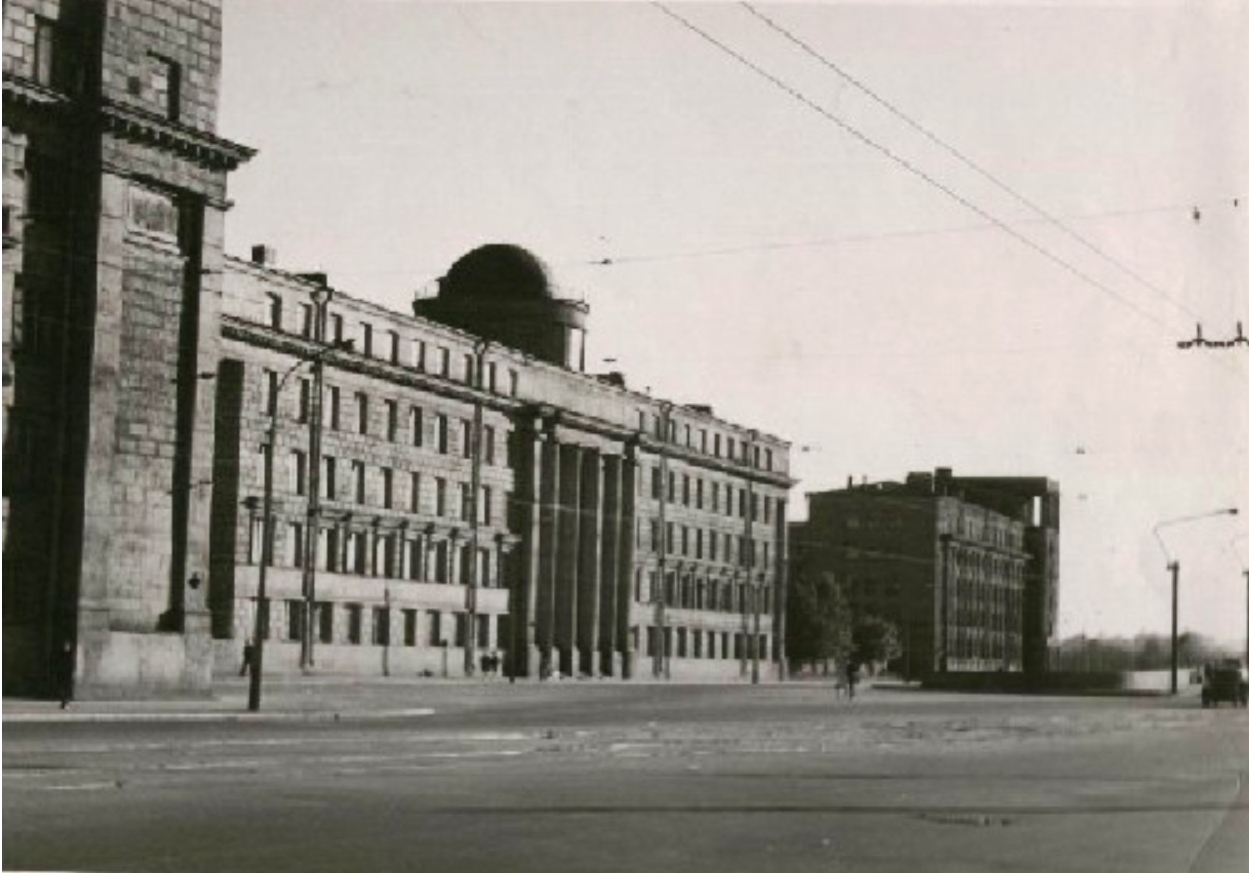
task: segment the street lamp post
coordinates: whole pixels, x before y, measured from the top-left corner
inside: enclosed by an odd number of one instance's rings
[[[660,407],[660,477],[658,523],[659,536],[658,585],[652,592],[655,608],[655,623],[656,637],[653,655],[653,674],[655,678],[667,677],[666,629],[667,555],[669,546],[667,530],[666,509],[668,496],[669,478],[667,443],[671,427],[670,416],[672,405],[671,401],[662,401]]]
[[[1167,568],[1170,572],[1172,585],[1170,681],[1170,695],[1178,694],[1178,595],[1180,568],[1178,560],[1173,559],[1167,549],[1160,532],[1161,528],[1223,515],[1238,515],[1238,510],[1235,506],[1209,512],[1161,521],[1154,526],[1153,533],[1167,561]]]
[[[470,518],[469,577],[466,595],[467,603],[468,624],[466,638],[464,671],[466,676],[473,677],[475,669],[476,649],[477,599],[479,586],[480,499],[484,410],[482,396],[484,388],[484,357],[490,343],[484,339],[474,342],[474,369],[472,382],[475,389],[474,414],[470,438],[471,464],[471,494],[469,504]]]
[[[273,464],[278,426],[279,401],[283,387],[296,370],[308,363],[319,364],[325,355],[340,348],[350,348],[350,340],[341,344],[322,347],[312,355],[298,360],[288,368],[277,383],[269,400],[269,425],[267,431],[267,444],[263,460],[263,493],[262,506],[261,559],[258,575],[252,658],[250,669],[248,711],[258,711],[260,706],[264,642],[268,627],[267,568],[272,560],[272,521]],[[315,563],[315,554],[304,554],[305,569]],[[308,636],[309,624],[305,616],[304,637]]]
[[[313,641],[316,573],[316,561],[319,533],[321,447],[323,427],[323,358],[326,350],[325,339],[328,304],[334,292],[328,286],[320,286],[313,291],[311,296],[314,305],[312,329],[314,342],[323,348],[311,357],[313,375],[309,414],[309,454],[308,494],[302,584],[304,607],[302,616],[300,660],[302,670],[309,670],[313,665]],[[350,341],[339,341],[344,346],[350,346]]]
[[[754,575],[754,555],[756,546],[753,536],[753,522],[755,511],[755,495],[753,489],[753,480],[754,454],[756,447],[757,432],[752,430],[748,432],[749,440],[746,445],[746,464],[749,469],[746,475],[747,490],[745,528],[747,585],[752,594],[753,623],[751,641],[751,684],[758,684],[760,677],[759,650],[761,598],[762,586]]]

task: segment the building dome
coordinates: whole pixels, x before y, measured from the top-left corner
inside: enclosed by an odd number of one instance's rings
[[[467,303],[480,300],[500,301],[547,300],[554,296],[547,269],[540,259],[524,248],[508,244],[488,244],[472,250],[457,260],[440,282],[439,297],[446,302]]]

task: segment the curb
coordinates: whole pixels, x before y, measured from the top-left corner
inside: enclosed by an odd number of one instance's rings
[[[371,712],[354,711],[338,712],[327,711],[245,712],[228,711],[155,713],[151,712],[76,712],[72,711],[4,713],[3,724],[34,723],[89,723],[110,722],[114,723],[203,722],[234,722],[239,723],[280,721],[318,722],[369,721],[432,716],[436,711],[431,708],[412,708],[408,709]]]

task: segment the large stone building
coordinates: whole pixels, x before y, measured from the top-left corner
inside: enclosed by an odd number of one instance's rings
[[[896,625],[904,653],[896,666],[910,676],[963,672],[997,671],[1037,673],[1045,669],[1047,648],[1054,634],[1058,585],[1058,484],[1043,478],[955,477],[947,467],[932,473],[911,473],[904,482],[848,483],[846,488],[809,494],[809,520],[791,525],[793,574],[809,582],[838,584],[854,610],[888,619]]]
[[[253,152],[215,135],[221,40],[219,0],[13,0],[5,5],[4,96],[4,679],[6,691],[47,692],[68,664],[80,695],[208,690],[214,671],[238,670],[244,644],[262,627],[267,669],[457,675],[496,655],[517,675],[562,674],[727,679],[776,671],[786,563],[788,443],[718,418],[709,407],[678,405],[626,389],[623,376],[584,374],[585,304],[557,298],[542,262],[515,246],[483,246],[450,266],[435,298],[415,301],[413,316],[388,311],[332,289],[324,276],[279,271],[263,246],[244,261],[222,254],[227,174]],[[268,609],[256,614],[263,563]]]

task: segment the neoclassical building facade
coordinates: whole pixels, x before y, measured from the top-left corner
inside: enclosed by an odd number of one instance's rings
[[[709,406],[677,404],[627,389],[623,375],[584,373],[588,308],[556,295],[540,259],[511,245],[484,245],[449,266],[436,295],[399,314],[353,298],[323,277],[279,269],[263,246],[242,260],[223,253],[227,175],[255,152],[216,133],[221,54],[221,0],[13,0],[4,7],[4,683],[10,693],[48,693],[69,673],[79,696],[208,691],[216,674],[239,669],[245,644],[263,638],[266,671],[321,670],[362,674],[460,675],[494,667],[514,675],[647,676],[719,680],[774,676],[782,647],[789,476],[788,443],[763,431],[723,420]]]

